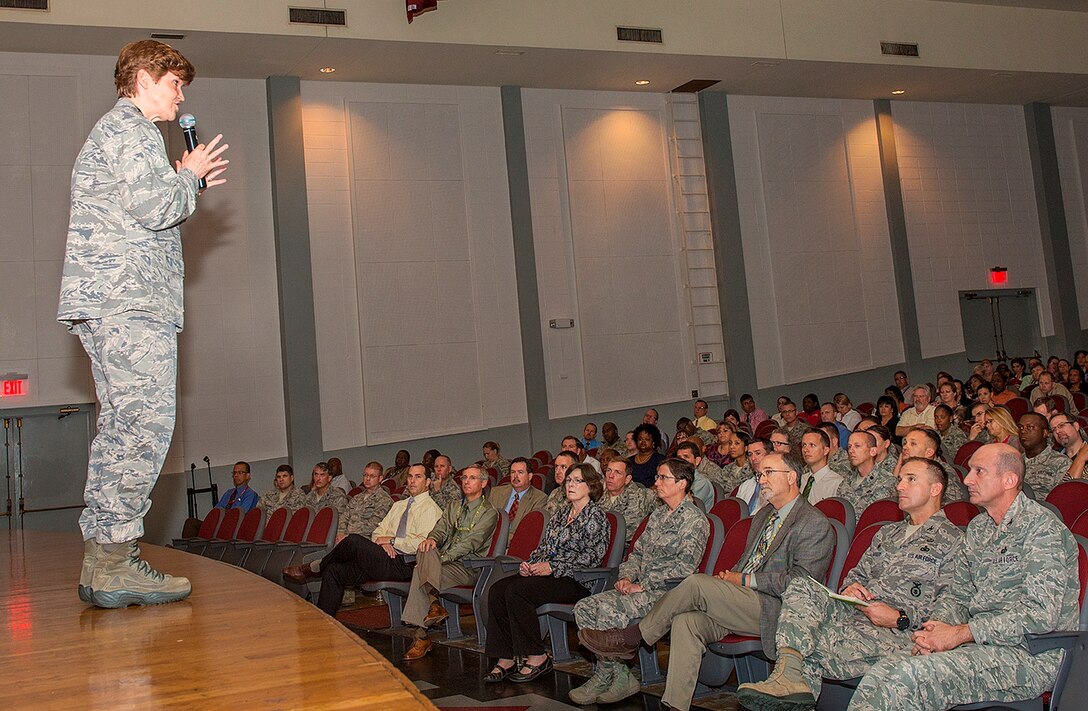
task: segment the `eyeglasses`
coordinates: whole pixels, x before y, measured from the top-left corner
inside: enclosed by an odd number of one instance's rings
[[[488,481],[489,477],[471,476],[462,476],[462,481],[466,480],[473,481]]]
[[[1051,426],[1054,430],[1060,427],[1072,427],[1074,422],[1066,421],[1063,422],[1051,422]]]
[[[764,469],[756,473],[756,479],[767,477],[774,473],[789,474],[792,470],[765,469]]]
[[[566,480],[567,483],[572,484],[584,484],[586,483],[584,479],[579,479],[571,477],[568,477]]]
[[[780,441],[771,440],[771,444],[775,446],[786,446],[786,447],[790,446],[790,444],[788,440],[787,441],[783,441],[779,440]]]

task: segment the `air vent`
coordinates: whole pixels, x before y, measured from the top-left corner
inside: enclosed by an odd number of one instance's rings
[[[342,26],[346,26],[346,12],[343,10],[334,10],[318,8],[297,8],[293,7],[289,9],[289,21],[292,23],[321,25]]]
[[[720,80],[694,79],[674,88],[671,93],[697,93],[720,82]]]
[[[919,56],[919,49],[917,44],[911,43],[883,42],[880,43],[882,55],[917,57]]]
[[[661,29],[620,27],[617,27],[617,40],[622,41],[663,44],[663,33]]]
[[[0,8],[31,10],[38,10],[47,11],[49,8],[49,0],[0,0]]]
[[[175,41],[184,39],[186,35],[177,33],[151,33],[150,38],[158,40],[168,40]]]

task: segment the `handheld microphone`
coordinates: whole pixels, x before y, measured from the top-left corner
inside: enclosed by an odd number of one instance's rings
[[[188,151],[193,152],[199,143],[196,132],[196,119],[192,114],[186,113],[179,117],[178,122],[183,131],[184,142]],[[199,189],[205,189],[207,186],[205,178],[200,178],[198,185]]]

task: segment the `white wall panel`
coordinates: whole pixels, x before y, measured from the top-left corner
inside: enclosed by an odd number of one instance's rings
[[[685,292],[689,269],[679,237],[680,226],[673,198],[673,175],[670,164],[668,106],[661,95],[525,90],[523,103],[549,409],[552,418],[686,399],[699,384],[699,374],[694,364],[692,318]],[[574,329],[550,329],[551,319],[574,319]]]
[[[1088,108],[1051,107],[1062,191],[1081,328],[1088,328],[1088,179]]]
[[[1023,112],[1020,106],[978,105],[910,102],[892,102],[892,108],[923,356],[932,357],[964,351],[964,341],[958,301],[958,291],[989,288],[989,268],[996,266],[1008,266],[1008,288],[1036,288],[1043,336],[1053,335],[1053,323],[1042,255],[1042,247]]]
[[[900,362],[904,358],[872,103],[863,101],[733,96],[728,100],[758,383],[763,388],[874,368]]]
[[[323,428],[326,449],[340,449],[526,422],[524,382],[499,94],[494,89],[347,84],[303,83],[304,118]]]

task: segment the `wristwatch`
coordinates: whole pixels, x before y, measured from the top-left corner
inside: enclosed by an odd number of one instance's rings
[[[898,610],[899,615],[896,622],[896,628],[900,631],[906,631],[910,626],[910,619],[903,609]]]

